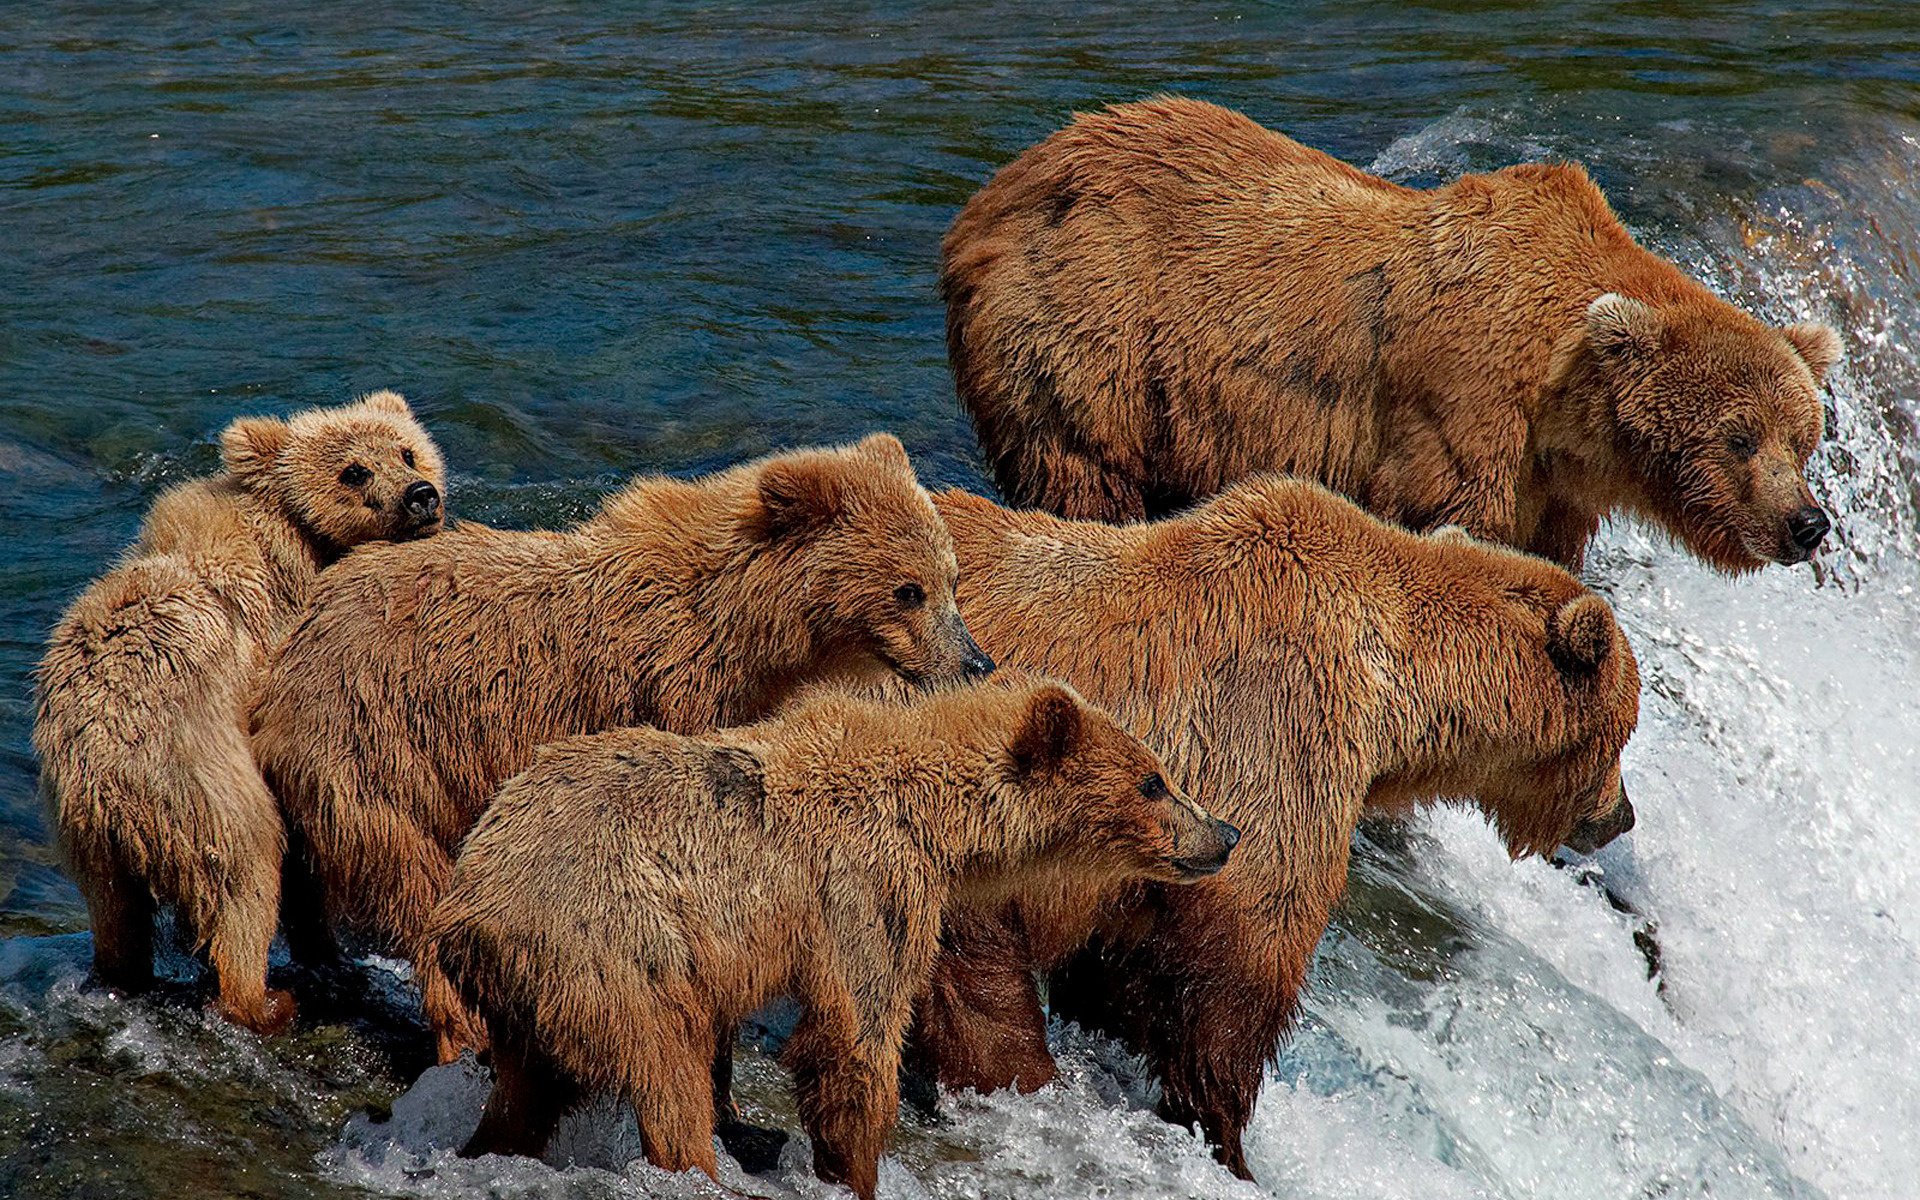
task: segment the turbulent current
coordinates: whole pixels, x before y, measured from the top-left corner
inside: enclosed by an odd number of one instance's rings
[[[27,670],[60,606],[126,537],[158,486],[209,466],[209,433],[242,409],[282,409],[389,382],[416,397],[454,463],[454,508],[504,524],[567,520],[624,472],[714,465],[775,445],[896,426],[933,477],[985,486],[943,372],[933,269],[939,231],[973,185],[1076,107],[1169,86],[1224,103],[1413,184],[1543,156],[1585,161],[1636,234],[1771,322],[1824,318],[1844,334],[1813,486],[1838,527],[1815,566],[1721,578],[1630,521],[1607,527],[1586,574],[1615,603],[1645,676],[1641,725],[1625,756],[1639,827],[1592,860],[1510,862],[1476,813],[1448,807],[1361,831],[1347,900],[1318,952],[1300,1029],[1275,1056],[1247,1142],[1254,1184],[1226,1176],[1195,1137],[1153,1117],[1154,1084],[1115,1045],[1057,1026],[1063,1081],[1034,1096],[943,1097],[938,1116],[906,1111],[880,1186],[886,1197],[1800,1197],[1900,1200],[1920,1181],[1920,409],[1912,346],[1920,310],[1920,135],[1914,29],[1817,11],[1800,43],[1765,31],[1786,9],[1620,27],[1596,8],[1569,4],[1524,19],[1457,4],[1423,13],[1316,6],[1297,19],[1123,15],[1090,29],[1007,9],[966,24],[881,9],[657,16],[606,33],[579,16],[541,15],[523,36],[505,8],[450,34],[451,9],[365,35],[378,64],[358,74],[352,31],[262,25],[245,38],[202,37],[191,21],[125,46],[92,15],[1,34],[0,60],[21,67],[1,118],[26,166],[0,165],[0,241],[20,280],[0,331],[0,470],[11,524],[6,554],[5,940],[0,940],[0,1194],[595,1197],[716,1194],[709,1183],[647,1168],[630,1117],[605,1104],[569,1119],[546,1162],[454,1159],[487,1087],[472,1064],[426,1069],[402,968],[371,961],[368,994],[267,1043],[204,1016],[184,956],[161,996],[128,1003],[88,989],[84,912],[56,867],[32,791]],[[124,179],[154,179],[150,144],[200,130],[179,164],[252,191],[234,207],[172,174],[184,229]],[[796,1129],[782,1074],[762,1047],[741,1057],[749,1116]],[[773,1176],[723,1175],[747,1194],[823,1197],[798,1138]],[[356,166],[332,135],[382,121],[431,133]],[[252,104],[278,115],[258,128],[220,123]],[[105,81],[86,103],[62,70]],[[386,90],[416,65],[426,92]]]

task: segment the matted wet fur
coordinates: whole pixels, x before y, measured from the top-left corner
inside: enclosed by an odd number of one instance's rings
[[[648,1161],[671,1170],[715,1170],[709,1066],[716,1038],[776,997],[794,996],[804,1013],[785,1051],[818,1174],[870,1200],[897,1109],[900,1044],[937,952],[941,913],[951,892],[999,893],[1033,868],[1067,872],[1097,888],[1146,877],[1175,884],[1220,869],[1235,836],[1165,784],[1160,765],[1141,743],[1067,689],[1046,681],[998,679],[899,705],[819,692],[758,726],[692,739],[646,728],[614,731],[541,748],[531,768],[507,783],[469,836],[428,932],[442,969],[491,1026],[496,1082],[478,1130],[462,1153],[540,1153],[564,1110],[585,1093],[613,1092],[634,1104]]]
[[[528,765],[538,745],[572,735],[643,722],[686,734],[759,719],[798,686],[824,678],[896,673],[929,683],[991,669],[957,615],[952,546],[897,439],[877,434],[854,446],[780,454],[693,481],[643,478],[609,498],[593,518],[566,532],[508,532],[464,523],[430,542],[360,554],[327,575],[304,622],[278,655],[254,721],[254,748],[323,893],[327,918],[411,959],[443,1062],[483,1039],[417,942],[460,842],[502,781]]]
[[[1259,470],[1317,479],[1392,520],[1421,530],[1450,523],[1576,567],[1601,517],[1620,509],[1652,520],[1705,561],[1727,572],[1807,559],[1829,527],[1802,475],[1824,428],[1818,383],[1841,352],[1837,334],[1817,323],[1768,328],[1635,243],[1581,167],[1527,163],[1422,192],[1376,178],[1215,105],[1165,96],[1084,115],[1020,156],[970,199],[944,240],[942,282],[954,378],[1003,492],[1012,504],[1109,522],[1167,514]]]
[[[151,984],[155,907],[174,906],[196,949],[205,948],[217,976],[222,1013],[260,1032],[282,1029],[295,1015],[291,996],[266,987],[268,947],[276,928],[285,833],[280,813],[253,763],[244,724],[268,654],[292,625],[318,574],[349,548],[370,540],[420,537],[439,530],[444,472],[438,450],[398,394],[382,390],[348,406],[308,410],[286,419],[240,419],[222,433],[223,473],[175,487],[157,499],[125,558],[77,599],[57,625],[37,673],[40,699],[34,731],[44,792],[63,853],[89,907],[96,975],[108,985],[136,991]]]
[[[943,955],[919,1017],[916,1053],[949,1086],[1032,1089],[1054,1078],[1032,972],[1051,969],[1053,1012],[1121,1037],[1161,1076],[1166,1116],[1201,1129],[1233,1171],[1248,1174],[1241,1143],[1266,1063],[1292,1024],[1305,971],[1346,879],[1351,836],[1364,808],[1396,809],[1441,796],[1478,802],[1517,854],[1544,853],[1570,839],[1592,848],[1632,824],[1617,759],[1637,720],[1638,678],[1634,657],[1605,602],[1552,563],[1449,531],[1422,536],[1385,523],[1312,483],[1263,476],[1234,486],[1184,517],[1123,528],[1009,510],[960,491],[935,496],[961,560],[960,603],[983,646],[1009,666],[1055,674],[1104,707],[1162,757],[1176,783],[1244,834],[1231,866],[1217,878],[1177,890],[1144,885],[1106,894],[1066,872],[1031,873],[1005,905],[969,903],[950,908]]]

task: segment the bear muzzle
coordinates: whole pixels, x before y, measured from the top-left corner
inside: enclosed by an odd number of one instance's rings
[[[442,500],[436,487],[430,481],[420,480],[408,486],[402,493],[401,502],[411,529],[417,533],[429,532],[440,523],[442,516]]]
[[[1240,840],[1240,831],[1234,826],[1224,821],[1212,819],[1202,844],[1195,852],[1173,860],[1172,866],[1180,873],[1182,882],[1196,881],[1219,873],[1227,864],[1230,854]]]
[[[1618,793],[1616,804],[1605,816],[1584,818],[1564,839],[1564,846],[1580,854],[1592,854],[1633,828],[1637,822],[1634,809],[1622,785]]]
[[[1786,519],[1782,561],[1789,564],[1809,560],[1831,529],[1831,522],[1826,513],[1817,506],[1809,505],[1792,512]]]

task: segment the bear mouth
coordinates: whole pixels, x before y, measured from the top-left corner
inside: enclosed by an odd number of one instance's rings
[[[1184,858],[1172,860],[1171,866],[1183,882],[1199,880],[1216,875],[1224,869],[1228,860],[1227,856],[1223,855],[1216,858],[1207,859]]]

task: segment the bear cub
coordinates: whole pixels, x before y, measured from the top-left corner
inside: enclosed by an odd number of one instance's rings
[[[370,936],[382,950],[411,957],[442,1062],[485,1043],[417,942],[461,841],[502,782],[531,763],[536,746],[566,737],[643,723],[686,734],[763,719],[802,686],[832,678],[904,677],[928,683],[985,674],[993,666],[969,636],[953,599],[957,568],[950,539],[897,439],[879,434],[851,447],[782,453],[694,481],[644,477],[609,498],[594,517],[568,532],[507,532],[466,523],[427,543],[364,552],[323,579],[306,619],[280,652],[255,717],[254,751],[285,807],[303,867],[317,882],[326,923]],[[314,958],[328,947],[301,945],[295,953]]]
[[[1186,883],[1220,872],[1239,835],[1170,786],[1160,764],[1141,742],[1060,684],[1003,679],[894,704],[829,692],[809,695],[769,722],[696,739],[641,727],[543,746],[531,768],[507,783],[467,840],[428,934],[441,968],[490,1025],[497,1082],[465,1154],[541,1152],[564,1110],[588,1093],[617,1093],[635,1106],[647,1160],[667,1169],[716,1171],[710,1062],[717,1036],[778,996],[794,996],[805,1012],[785,1052],[818,1175],[872,1200],[880,1158],[897,1113],[901,1041],[937,954],[943,909],[951,894],[996,889],[1027,870],[1067,871],[1096,881]]]
[[[350,548],[369,541],[423,538],[441,528],[444,472],[439,451],[398,394],[381,390],[345,407],[305,411],[289,418],[236,420],[222,435],[223,473],[175,487],[157,499],[125,560],[83,592],[59,622],[38,670],[39,702],[33,738],[42,764],[41,782],[62,849],[89,908],[96,976],[110,987],[136,991],[152,983],[152,927],[157,906],[172,905],[217,974],[220,1012],[255,1031],[275,1031],[293,1019],[292,997],[266,987],[267,953],[278,917],[284,831],[279,809],[254,765],[244,723],[268,655],[294,622],[317,575]]]

